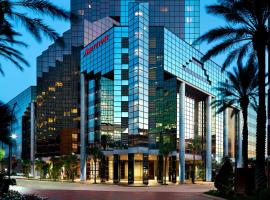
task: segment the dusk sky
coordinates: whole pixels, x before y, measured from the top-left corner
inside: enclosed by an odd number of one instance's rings
[[[20,39],[30,45],[28,48],[16,48],[21,51],[22,51],[26,59],[30,63],[30,67],[26,67],[23,72],[19,70],[13,65],[9,63],[3,62],[3,58],[1,56],[1,64],[3,69],[5,73],[5,77],[0,74],[0,85],[1,89],[0,96],[0,101],[6,102],[10,100],[18,94],[28,87],[32,85],[36,85],[36,58],[53,42],[45,38],[42,43],[38,43],[32,36],[25,32],[22,38]],[[216,2],[216,0],[201,0],[201,34],[213,28],[221,25],[222,21],[216,17],[206,14],[205,10],[205,6]],[[47,19],[49,25],[56,29],[61,34],[70,28],[68,23],[61,21],[54,21],[51,19]],[[67,9],[71,8],[70,7],[70,0],[52,0],[56,5],[61,6]],[[214,59],[218,64],[221,64],[223,60],[223,56],[219,56]],[[201,47],[201,51],[204,52],[209,49],[209,45],[202,44]]]

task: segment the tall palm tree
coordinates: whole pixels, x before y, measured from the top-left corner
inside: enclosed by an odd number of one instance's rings
[[[102,159],[103,155],[104,156],[102,151],[101,151],[99,147],[91,147],[87,149],[87,154],[93,157],[94,163],[94,182],[96,185],[96,170],[97,172],[96,168],[96,165],[98,160]]]
[[[188,149],[191,150],[193,157],[192,169],[191,171],[192,183],[195,184],[195,170],[196,154],[201,152],[202,146],[201,138],[199,136],[195,136],[188,144]]]
[[[265,159],[265,146],[266,124],[265,90],[265,75],[266,65],[265,61],[266,55],[266,46],[269,42],[269,30],[266,23],[270,15],[269,8],[269,2],[266,0],[221,0],[216,4],[207,7],[207,12],[214,15],[223,17],[226,21],[227,25],[213,29],[198,38],[195,42],[196,43],[205,41],[209,43],[214,42],[219,42],[212,49],[208,51],[202,59],[203,62],[221,53],[228,52],[227,57],[223,65],[223,69],[227,68],[232,62],[236,61],[240,62],[247,57],[250,59],[257,59],[259,69],[258,73],[259,93],[259,98],[257,122],[256,145],[256,183],[257,189],[262,188],[266,186],[266,178],[264,173]]]
[[[163,184],[166,185],[166,179],[167,163],[168,157],[170,153],[174,150],[175,150],[175,149],[170,137],[163,136],[162,139],[162,140],[159,147],[159,152],[165,159],[165,172],[163,176],[164,176],[163,180]]]
[[[49,1],[43,0],[0,0],[0,56],[5,58],[12,62],[16,66],[20,69],[23,69],[22,64],[27,65],[29,64],[23,59],[22,54],[12,47],[12,45],[21,45],[25,46],[26,44],[23,42],[14,39],[21,35],[22,35],[23,31],[19,27],[14,27],[13,23],[14,24],[18,24],[22,26],[38,41],[42,41],[42,35],[44,35],[51,39],[55,41],[60,41],[61,39],[59,34],[45,22],[42,18],[46,16],[53,18],[53,19],[68,20],[77,18],[69,12],[55,5]],[[4,70],[0,70],[1,74]]]
[[[0,103],[0,136],[0,141],[6,144],[9,144],[11,142],[10,133],[10,127],[12,123],[13,118],[12,117],[12,112],[8,105],[1,102]]]
[[[217,112],[219,113],[224,111],[228,108],[232,108],[239,105],[242,111],[243,121],[243,125],[242,136],[243,134],[242,147],[243,149],[242,152],[244,169],[248,167],[248,109],[252,102],[256,101],[256,98],[258,94],[258,70],[257,66],[250,62],[245,68],[240,64],[236,67],[234,67],[232,71],[227,71],[227,75],[228,81],[219,83],[220,86],[216,88],[218,95],[219,99],[213,102],[218,108]]]

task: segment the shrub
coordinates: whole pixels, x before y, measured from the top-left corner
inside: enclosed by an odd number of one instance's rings
[[[264,189],[260,191],[259,194],[259,200],[269,200],[270,198],[270,189]]]
[[[9,190],[9,186],[12,185],[16,185],[16,180],[14,179],[9,179],[4,173],[0,173],[0,195],[1,195],[8,192]]]
[[[48,198],[42,198],[32,194],[20,194],[19,192],[15,191],[11,191],[3,195],[0,199],[1,200],[45,200]]]
[[[214,184],[218,191],[222,196],[227,196],[233,193],[234,180],[233,167],[231,161],[228,157],[225,157],[222,162],[221,168],[219,170],[217,175],[216,175]]]

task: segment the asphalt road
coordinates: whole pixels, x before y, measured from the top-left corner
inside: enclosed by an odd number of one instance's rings
[[[112,185],[90,184],[73,183],[44,181],[30,180],[17,180],[17,186],[12,186],[11,190],[15,190],[24,193],[37,194],[40,196],[49,198],[49,200],[203,200],[212,199],[201,195],[206,191],[213,188],[212,184],[199,183],[194,185],[193,184],[175,185],[164,186],[144,187],[132,187]]]

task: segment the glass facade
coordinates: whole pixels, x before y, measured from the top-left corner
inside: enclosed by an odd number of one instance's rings
[[[12,111],[13,107],[14,107],[13,116],[15,120],[11,128],[11,134],[15,134],[16,135],[15,144],[12,148],[13,156],[17,157],[15,158],[17,159],[21,159],[22,155],[23,147],[23,141],[25,137],[24,131],[25,132],[26,131],[28,136],[29,138],[30,136],[30,131],[28,131],[31,127],[25,127],[25,120],[24,120],[30,107],[31,102],[34,102],[36,98],[36,88],[35,86],[31,86],[22,92],[7,103]],[[8,149],[6,147],[6,152],[8,152]],[[30,157],[30,150],[29,152],[28,151]],[[8,153],[6,154],[8,157]]]
[[[211,158],[220,162],[224,154],[223,150],[224,138],[224,115],[216,113],[216,108],[209,102],[219,98],[215,89],[225,78],[219,66],[211,60],[204,63],[200,61],[203,55],[198,51],[198,47],[190,45],[199,34],[199,0],[175,1],[120,1],[121,9],[119,25],[112,27],[87,45],[81,52],[81,71],[85,76],[88,89],[86,93],[88,101],[86,106],[87,120],[87,131],[81,134],[86,134],[88,139],[87,145],[101,144],[101,135],[107,135],[110,139],[104,152],[113,165],[108,164],[108,171],[112,171],[110,176],[114,183],[127,180],[130,184],[140,180],[147,184],[149,179],[161,180],[164,160],[158,153],[162,138],[172,141],[175,149],[170,157],[168,164],[169,180],[176,181],[175,177],[179,175],[177,170],[179,157],[175,156],[180,150],[180,127],[179,116],[184,114],[185,175],[186,180],[191,177],[193,151],[189,146],[195,138],[199,138],[201,145],[195,156],[196,160],[196,178],[207,179],[211,176],[211,167],[207,172],[205,166],[210,167],[212,162]],[[239,116],[229,118],[228,133],[228,142],[229,156],[235,159],[239,141]],[[184,98],[180,97],[179,88],[181,83],[185,83]],[[184,99],[185,103],[184,110],[180,110],[180,99]],[[250,148],[250,157],[255,148]],[[117,10],[111,10],[115,15]],[[139,177],[138,172],[142,172]]]

